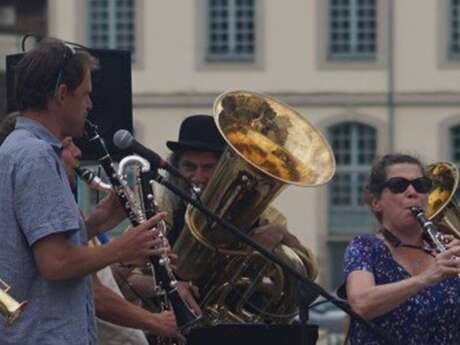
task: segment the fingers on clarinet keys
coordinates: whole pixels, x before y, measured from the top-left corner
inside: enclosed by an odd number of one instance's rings
[[[438,255],[437,259],[438,259],[439,263],[443,268],[443,270],[447,276],[456,276],[460,277],[460,246],[457,245],[450,248],[446,251]]]
[[[438,254],[437,256],[441,258],[447,259],[451,259],[455,258],[459,260],[460,260],[460,244],[456,244],[454,243],[447,246],[447,250]]]
[[[448,249],[452,248],[456,246],[460,246],[460,240],[459,240],[452,235],[445,235],[444,237],[446,242],[446,246]]]
[[[145,222],[135,227],[131,228],[120,236],[116,238],[116,241],[114,245],[119,247],[118,250],[119,261],[126,262],[147,259],[151,256],[156,255],[156,251],[155,247],[159,244],[153,235],[150,229],[164,217],[166,213],[159,213]]]
[[[157,229],[156,225],[162,220],[165,219],[165,218],[167,214],[166,212],[159,212],[153,216],[147,220],[147,221],[143,224],[148,225],[149,229],[153,229],[155,230]]]

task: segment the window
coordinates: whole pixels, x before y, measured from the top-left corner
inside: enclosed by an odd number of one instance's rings
[[[376,0],[329,0],[328,17],[328,60],[355,60],[374,61],[377,57],[377,7]]]
[[[452,161],[456,163],[458,165],[460,165],[460,125],[457,125],[450,128],[450,136],[451,144],[450,142],[451,150],[451,157]]]
[[[342,265],[338,265],[342,261],[345,248],[349,240],[357,234],[371,232],[374,227],[374,221],[363,196],[363,188],[370,170],[371,164],[376,154],[377,142],[377,131],[372,127],[356,122],[345,122],[333,126],[328,129],[328,137],[335,155],[337,167],[335,175],[329,186],[328,193],[329,212],[328,235],[328,248],[331,260],[330,268],[332,287],[336,287],[341,282],[342,276]]]
[[[330,223],[329,225],[330,231],[343,234],[343,231],[349,231],[353,233],[368,230],[367,223],[363,222],[362,217],[368,213],[367,206],[363,197],[363,186],[368,175],[371,163],[375,156],[376,148],[376,130],[369,126],[363,124],[352,122],[348,122],[333,126],[329,130],[329,135],[333,150],[335,154],[337,166],[336,173],[330,185],[329,190]]]
[[[255,52],[255,0],[209,0],[208,5],[208,32],[207,55],[207,60],[212,62],[219,61],[253,61]]]
[[[135,0],[88,0],[88,35],[87,33],[88,45],[92,48],[117,49],[130,50],[133,58],[136,51],[135,36]]]
[[[452,60],[460,60],[460,0],[450,0],[449,7],[449,16],[448,51],[448,58]]]

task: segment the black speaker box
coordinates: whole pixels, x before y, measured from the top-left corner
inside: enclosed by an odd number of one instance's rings
[[[88,119],[99,127],[99,133],[106,143],[108,150],[115,159],[120,158],[123,153],[113,145],[112,138],[114,133],[120,129],[125,129],[132,132],[133,128],[132,109],[131,61],[131,55],[129,51],[121,50],[97,49],[88,49],[89,52],[99,60],[100,67],[97,71],[93,72],[92,79],[92,83],[93,91],[91,97],[93,104],[93,108],[88,115]],[[17,106],[14,93],[14,67],[24,54],[13,54],[6,57],[7,101],[7,108],[8,112],[17,111]],[[88,144],[84,138],[76,140],[82,151],[82,160],[87,161],[93,161],[97,159],[97,152]]]

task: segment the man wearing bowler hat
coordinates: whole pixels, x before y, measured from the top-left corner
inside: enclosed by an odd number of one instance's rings
[[[223,151],[226,147],[226,143],[218,129],[212,116],[199,114],[189,116],[183,121],[180,127],[178,141],[167,141],[167,147],[173,152],[170,158],[170,163],[176,167],[192,184],[202,190],[210,179]],[[305,262],[310,278],[314,279],[317,273],[312,253],[292,234],[286,228],[286,218],[273,207],[268,207],[259,219],[257,227],[252,230],[252,238],[270,250],[282,243],[302,253],[302,258]],[[168,235],[171,246],[173,246],[184,226],[184,216],[187,205],[172,193],[163,188],[159,206],[168,213],[168,223],[172,225]],[[176,181],[175,177],[170,177],[176,185],[187,189],[183,181]]]

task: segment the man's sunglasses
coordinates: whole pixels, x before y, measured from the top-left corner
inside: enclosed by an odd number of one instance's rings
[[[388,188],[391,192],[396,194],[405,192],[408,187],[411,184],[418,193],[425,194],[429,192],[432,187],[432,180],[426,177],[421,177],[411,180],[401,177],[393,177],[386,181],[382,186],[382,190]]]

